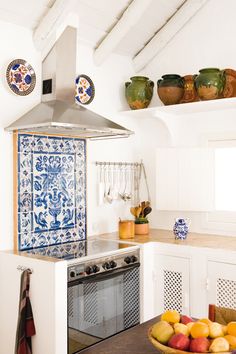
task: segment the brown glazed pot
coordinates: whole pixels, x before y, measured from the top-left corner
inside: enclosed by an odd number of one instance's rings
[[[157,87],[158,96],[165,106],[166,105],[178,104],[182,98],[184,93],[184,81],[180,75],[174,74],[167,74],[162,76],[162,79],[158,80],[157,83]]]
[[[224,85],[223,96],[225,98],[236,97],[236,71],[232,69],[228,69],[228,68],[224,70],[226,78],[225,87]]]
[[[196,91],[194,84],[194,80],[196,76],[197,75],[187,75],[183,77],[184,83],[184,93],[182,98],[180,101],[180,103],[186,103],[199,101],[199,98]]]
[[[149,223],[145,223],[141,224],[135,224],[135,235],[145,235],[149,234]]]

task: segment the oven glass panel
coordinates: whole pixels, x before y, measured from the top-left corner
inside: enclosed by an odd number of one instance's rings
[[[86,281],[81,284],[73,286],[68,288],[68,334],[69,354],[73,354],[87,347],[139,323],[139,268],[133,268],[120,275],[108,279],[103,278],[97,282],[95,277],[93,281]]]

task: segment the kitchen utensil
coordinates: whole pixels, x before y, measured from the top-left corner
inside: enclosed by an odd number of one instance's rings
[[[127,172],[127,168],[124,168],[123,170],[123,174],[124,188],[123,193],[119,193],[120,196],[122,200],[126,201],[127,200],[127,196],[126,192],[128,180]]]
[[[109,186],[108,191],[106,195],[106,200],[111,204],[113,202],[112,187],[112,178],[111,167],[109,166],[108,170],[107,174],[108,172],[108,182]]]
[[[145,167],[143,163],[141,163],[141,168],[143,172],[146,186],[148,197],[148,201],[151,202],[151,199],[149,189],[147,178]]]
[[[98,205],[102,205],[104,202],[104,193],[105,189],[104,176],[104,170],[103,166],[100,166],[99,171],[99,175],[98,192]]]
[[[147,215],[151,213],[152,209],[150,206],[146,206],[143,210],[143,216],[146,217]]]
[[[135,217],[136,217],[136,208],[135,207],[131,207],[130,210],[131,214]]]
[[[117,200],[119,195],[118,192],[118,167],[117,169],[115,165],[113,168],[113,181],[112,192],[113,200]]]

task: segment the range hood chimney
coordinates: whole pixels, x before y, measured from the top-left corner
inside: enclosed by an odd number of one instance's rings
[[[42,102],[36,106],[5,129],[8,131],[27,131],[51,134],[63,134],[85,138],[94,138],[94,139],[126,137],[134,133],[133,132],[93,112],[81,105],[75,103],[75,89],[76,67],[77,43],[77,29],[68,26],[48,55],[44,60],[42,73],[43,79],[43,87]]]

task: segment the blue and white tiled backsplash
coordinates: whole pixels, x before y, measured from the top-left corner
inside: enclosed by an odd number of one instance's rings
[[[18,177],[18,249],[22,250],[45,246],[70,242],[86,239],[86,142],[82,139],[61,137],[57,136],[45,136],[22,133],[18,135],[17,153]]]

